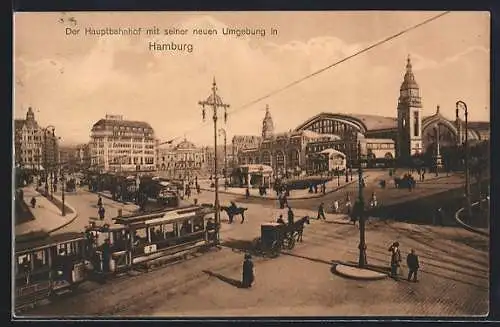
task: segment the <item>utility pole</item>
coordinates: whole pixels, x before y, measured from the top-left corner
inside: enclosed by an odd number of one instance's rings
[[[215,218],[217,226],[217,238],[219,241],[220,221],[219,196],[218,183],[218,176],[217,172],[218,168],[217,155],[217,131],[218,109],[224,109],[224,122],[228,121],[227,120],[227,109],[231,105],[223,103],[221,97],[217,93],[217,87],[216,82],[214,76],[212,87],[212,94],[204,101],[199,101],[198,104],[202,106],[202,117],[204,121],[206,115],[205,106],[212,107],[213,113],[214,137],[214,153],[215,179],[214,183],[215,189]]]
[[[224,128],[220,128],[218,133],[222,133],[224,138],[224,179],[225,187],[227,184],[227,148],[226,131]]]
[[[358,161],[359,165],[358,172],[358,185],[359,183],[358,191],[358,195],[359,223],[360,234],[359,251],[359,268],[364,268],[366,264],[366,260],[365,256],[366,254],[365,231],[365,220],[364,209],[363,186],[363,172],[361,158],[361,143],[362,142],[358,141]]]
[[[456,103],[456,117],[458,122],[459,114],[459,110],[461,107],[464,111],[465,117],[465,140],[464,144],[465,178],[465,185],[466,207],[469,219],[472,219],[472,212],[470,194],[470,185],[469,168],[468,133],[468,111],[467,106],[465,102],[459,100]]]

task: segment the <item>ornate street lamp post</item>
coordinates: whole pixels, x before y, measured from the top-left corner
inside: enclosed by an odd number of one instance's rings
[[[199,101],[198,104],[202,106],[202,116],[204,121],[206,115],[205,106],[212,107],[213,112],[214,136],[214,159],[215,173],[214,171],[215,178],[214,182],[215,190],[215,218],[217,226],[217,233],[219,233],[220,227],[220,218],[219,199],[218,180],[218,176],[217,172],[218,168],[217,155],[217,122],[218,118],[217,114],[219,109],[224,109],[224,122],[228,121],[227,120],[227,108],[230,108],[229,104],[223,103],[221,97],[217,93],[217,88],[215,78],[213,80],[212,90],[212,94],[204,101]],[[219,236],[216,238],[219,239]]]
[[[359,267],[362,268],[366,265],[366,256],[365,229],[364,201],[363,194],[363,172],[361,160],[361,144],[358,140],[358,161],[359,165],[358,172],[358,194],[359,226],[360,231],[359,254]]]
[[[472,211],[470,197],[470,192],[469,169],[469,165],[468,142],[468,111],[466,103],[460,100],[456,102],[456,117],[458,122],[459,114],[459,109],[464,110],[465,118],[465,140],[464,144],[465,178],[465,194],[466,198],[467,212],[469,216],[469,219],[472,219]]]

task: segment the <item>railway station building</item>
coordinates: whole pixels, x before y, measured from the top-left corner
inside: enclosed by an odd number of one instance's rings
[[[236,156],[239,164],[262,164],[271,166],[277,175],[287,172],[293,175],[313,169],[310,160],[324,150],[331,149],[344,153],[348,163],[356,162],[358,157],[358,143],[360,143],[361,158],[379,160],[396,159],[405,162],[413,156],[430,152],[439,157],[439,147],[461,145],[465,139],[465,124],[461,116],[452,120],[442,115],[438,105],[434,114],[429,116],[422,116],[423,104],[419,86],[413,73],[411,60],[408,56],[403,81],[400,88],[395,117],[361,114],[349,114],[330,112],[322,112],[308,119],[292,130],[286,133],[275,133],[273,121],[268,106],[262,125],[262,136],[248,137],[235,136],[232,142],[239,141]],[[490,122],[468,122],[468,138],[472,143],[489,139],[490,131]],[[244,140],[250,140],[246,145]]]

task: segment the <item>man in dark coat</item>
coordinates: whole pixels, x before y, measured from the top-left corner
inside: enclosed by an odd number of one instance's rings
[[[245,288],[249,288],[251,287],[253,282],[254,282],[254,267],[253,263],[251,259],[251,255],[249,254],[245,254],[243,265],[242,282],[242,287]]]
[[[293,225],[294,221],[294,214],[291,207],[288,207],[288,223],[289,225]]]
[[[322,202],[319,207],[318,209],[318,213],[317,218],[318,220],[322,218],[324,219],[322,220],[326,220],[325,214],[324,211],[324,203]]]
[[[413,275],[413,282],[417,282],[417,272],[419,268],[419,261],[414,249],[411,249],[411,253],[407,255],[407,264],[409,271],[407,280],[410,281],[412,278]]]
[[[102,198],[100,195],[98,198],[97,206],[100,207],[102,206]]]
[[[36,198],[34,197],[32,197],[31,202],[32,208],[35,208],[36,206]]]
[[[105,214],[105,210],[103,206],[101,206],[100,208],[99,206],[98,212],[100,220],[104,220]]]

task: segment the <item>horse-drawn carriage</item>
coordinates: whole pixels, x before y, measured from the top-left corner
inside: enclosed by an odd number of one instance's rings
[[[304,225],[305,223],[309,224],[309,217],[305,216],[292,224],[268,223],[261,224],[261,237],[256,240],[255,247],[263,256],[276,257],[280,254],[282,250],[292,250],[295,246],[296,242],[302,242],[302,236]]]

